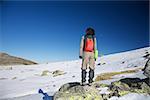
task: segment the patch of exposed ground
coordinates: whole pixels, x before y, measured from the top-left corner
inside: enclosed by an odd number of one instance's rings
[[[95,80],[95,81],[99,81],[103,80],[114,79],[112,77],[116,75],[125,74],[135,73],[139,71],[140,70],[142,69],[140,68],[136,68],[138,69],[129,70],[117,72],[110,72],[104,73],[97,75],[96,79]]]

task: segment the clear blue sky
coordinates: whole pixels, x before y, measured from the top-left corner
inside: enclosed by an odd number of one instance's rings
[[[11,2],[10,1],[6,2],[0,2],[1,7],[0,10],[1,23],[0,44],[0,51],[9,53],[9,54],[29,59],[34,61],[41,62],[52,61],[69,60],[78,59],[79,53],[79,47],[81,36],[85,34],[85,29],[88,27],[93,27],[95,30],[98,43],[98,49],[101,54],[107,54],[119,52],[139,48],[149,46],[149,8],[148,1],[141,1],[137,2],[129,1],[124,2],[120,1],[105,1],[107,2],[100,1],[90,2],[78,1],[70,2],[68,1],[64,2],[56,1],[58,2],[50,1],[15,1]]]

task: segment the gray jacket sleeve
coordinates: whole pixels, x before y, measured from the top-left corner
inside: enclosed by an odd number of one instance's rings
[[[83,35],[80,43],[80,49],[79,56],[82,56],[83,58],[83,53],[84,41],[84,37]]]

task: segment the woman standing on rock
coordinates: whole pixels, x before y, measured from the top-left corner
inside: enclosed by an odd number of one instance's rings
[[[81,78],[82,78],[81,82],[83,86],[84,85],[86,84],[86,75],[87,71],[86,73],[87,68],[91,69],[89,71],[89,79],[88,81],[90,86],[93,81],[94,76],[95,62],[98,56],[97,45],[95,34],[95,32],[93,28],[87,28],[86,30],[86,34],[83,36],[82,37],[80,45],[80,53],[79,58],[82,59],[82,68],[81,66],[82,73]]]

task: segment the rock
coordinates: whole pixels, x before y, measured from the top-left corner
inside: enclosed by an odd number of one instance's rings
[[[101,94],[103,99],[104,100],[108,100],[110,97],[110,95],[108,94]]]
[[[121,64],[124,64],[125,62],[126,61],[122,61]]]
[[[150,58],[150,54],[148,53],[146,53],[143,57],[147,59],[149,59]]]
[[[143,68],[144,72],[144,75],[150,78],[150,58],[146,63],[144,69]]]
[[[13,77],[12,80],[18,79],[17,78],[17,77]]]
[[[96,64],[99,66],[102,64],[100,63]]]
[[[126,79],[122,79],[118,81],[114,82],[113,81],[109,87],[110,92],[111,90],[110,96],[119,96],[117,97],[125,95],[129,93],[136,93],[149,94],[150,96],[150,88],[148,84],[145,82],[149,80],[145,79],[133,78],[124,78]]]
[[[105,65],[107,63],[103,62],[105,63],[99,63],[96,65],[100,66],[101,65]]]
[[[48,70],[44,70],[41,75],[42,76],[46,76],[50,75],[51,72]]]
[[[98,83],[94,82],[96,83],[92,84],[95,88],[99,88],[108,87],[110,85],[106,84],[100,83],[102,84]]]
[[[51,72],[48,70],[44,70],[41,75],[42,76],[50,76],[48,75],[52,74],[54,78],[55,77],[57,76],[66,74],[66,72],[60,70],[56,70],[52,72]]]
[[[67,74],[66,73],[66,72],[59,70],[54,71],[52,73],[54,78],[55,77],[61,75]]]
[[[0,78],[0,80],[6,80],[8,78]]]
[[[110,90],[116,90],[120,91],[125,90],[127,91],[130,90],[130,87],[126,84],[120,81],[116,81],[116,82],[111,83],[110,88]]]
[[[141,86],[141,88],[143,91],[143,93],[146,93],[150,94],[150,87],[148,85],[148,83],[147,85],[144,81]]]
[[[110,96],[119,96],[117,97],[127,94],[130,89],[130,87],[126,84],[120,81],[115,81],[117,82],[112,82],[110,86],[109,87],[110,92],[111,90]]]
[[[145,65],[144,70],[143,68],[144,73],[143,73],[147,78],[148,76],[149,81],[148,79],[148,83],[150,86],[150,58],[149,58]]]
[[[120,80],[121,83],[125,83],[126,84],[130,86],[128,87],[134,87],[135,86],[137,87],[142,84],[140,83],[142,82],[141,79],[137,78],[125,78]]]
[[[54,100],[103,100],[102,96],[100,95],[98,90],[93,86],[87,86],[89,85],[83,86],[81,86],[79,82],[72,82],[74,83],[69,83],[65,84],[60,88],[58,92],[56,92],[54,96]]]
[[[54,96],[54,100],[107,100],[112,97],[115,96],[119,97],[122,96],[123,96],[129,93],[136,93],[141,94],[150,95],[150,86],[146,83],[148,82],[148,78],[144,79],[134,78],[126,78],[118,81],[112,82],[110,85],[97,83],[96,82],[91,85],[92,86],[84,85],[86,86],[81,86],[79,82],[68,83],[63,85],[59,90],[59,91],[56,92]],[[107,93],[99,92],[102,91],[106,86],[108,88]]]

